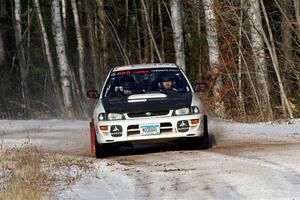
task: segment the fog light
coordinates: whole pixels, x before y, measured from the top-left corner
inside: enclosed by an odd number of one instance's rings
[[[108,131],[108,126],[99,126],[100,130],[103,131]]]
[[[191,124],[198,124],[200,120],[198,119],[192,119],[191,122]]]

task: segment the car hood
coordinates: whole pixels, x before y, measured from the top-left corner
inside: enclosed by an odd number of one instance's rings
[[[140,112],[153,111],[166,110],[177,109],[185,107],[190,107],[192,100],[192,92],[188,93],[151,93],[136,95],[132,95],[128,97],[107,97],[102,99],[103,106],[106,113],[117,113]]]

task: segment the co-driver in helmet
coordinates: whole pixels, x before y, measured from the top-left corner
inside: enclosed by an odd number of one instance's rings
[[[123,91],[120,93],[124,96],[131,96],[129,95],[133,94],[135,87],[135,83],[134,78],[129,76],[124,76],[126,77],[122,77],[120,81],[121,83],[122,88],[123,86]]]

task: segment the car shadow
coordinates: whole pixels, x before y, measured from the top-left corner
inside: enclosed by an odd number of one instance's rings
[[[216,145],[216,141],[214,135],[210,134],[209,137],[209,142],[207,143],[204,142],[199,140],[200,141],[186,141],[180,140],[172,142],[163,143],[141,144],[137,144],[130,146],[123,146],[118,148],[111,151],[111,155],[108,156],[119,156],[138,155],[162,152],[177,151],[192,150],[190,151],[203,150],[208,149]]]

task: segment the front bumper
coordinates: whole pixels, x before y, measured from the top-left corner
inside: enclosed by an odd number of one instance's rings
[[[151,141],[151,140],[160,141],[158,140],[166,141],[170,141],[175,140],[181,138],[199,137],[203,136],[204,132],[203,118],[203,114],[193,114],[195,115],[173,116],[166,116],[148,117],[129,119],[124,120],[106,121],[98,121],[94,122],[96,133],[98,143],[102,144],[109,143],[116,143],[131,142],[135,143]],[[159,124],[160,130],[160,134],[150,135],[142,135],[141,132],[140,125],[146,125],[149,124]],[[183,130],[178,125],[183,121],[188,123],[188,127]],[[113,127],[113,130],[116,125],[121,131],[116,133],[111,131]]]

